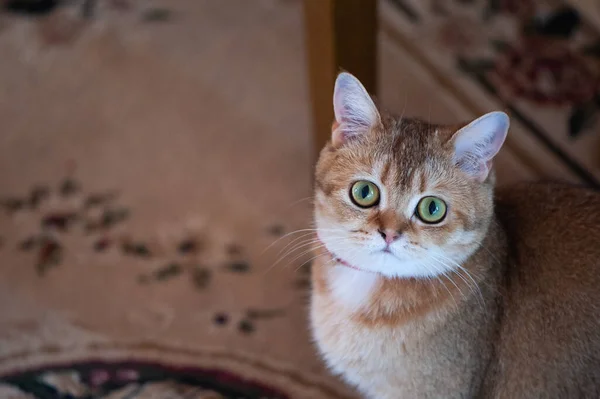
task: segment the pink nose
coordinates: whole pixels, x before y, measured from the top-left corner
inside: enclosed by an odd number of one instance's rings
[[[391,244],[391,243],[399,238],[401,234],[400,232],[389,229],[381,230],[380,228],[378,231],[387,244]]]

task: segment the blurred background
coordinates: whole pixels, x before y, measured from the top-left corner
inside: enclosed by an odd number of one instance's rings
[[[356,396],[325,371],[311,343],[307,318],[310,262],[312,171],[318,152],[330,134],[332,88],[336,73],[343,68],[357,75],[386,109],[437,123],[465,122],[491,110],[505,110],[512,118],[511,132],[496,164],[500,185],[522,180],[557,179],[597,186],[600,175],[600,3],[589,0],[0,0],[0,398],[351,398]]]

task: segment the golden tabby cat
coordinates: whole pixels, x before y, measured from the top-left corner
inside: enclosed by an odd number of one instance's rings
[[[508,117],[502,112],[489,113],[465,126],[439,126],[408,118],[396,118],[379,111],[359,81],[351,75],[343,72],[336,81],[334,97],[335,120],[331,142],[322,150],[316,172],[315,216],[321,255],[314,267],[311,319],[316,344],[329,367],[368,397],[380,399],[417,398],[600,398],[600,194],[588,189],[558,184],[526,184],[508,188],[494,195],[493,159],[502,146],[509,127]]]

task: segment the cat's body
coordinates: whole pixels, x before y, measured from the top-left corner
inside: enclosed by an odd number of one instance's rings
[[[497,224],[492,226],[483,247],[468,262],[486,264],[490,273],[484,281],[477,281],[482,294],[472,292],[462,278],[453,279],[459,290],[445,278],[445,284],[459,303],[458,309],[451,298],[435,310],[394,320],[375,315],[365,316],[336,302],[346,300],[330,291],[340,273],[347,273],[351,282],[347,288],[357,296],[365,286],[361,272],[341,266],[333,267],[327,254],[319,258],[313,269],[313,324],[316,337],[330,367],[373,398],[471,398],[600,398],[600,258],[600,193],[572,186],[553,184],[523,185],[501,189],[497,206]],[[389,300],[382,294],[403,296],[407,288],[420,290],[418,282],[388,281],[378,278],[371,288],[369,301]],[[368,313],[381,304],[370,303],[364,307]],[[460,291],[470,296],[465,302]],[[505,246],[505,232],[508,232],[508,242]]]
[[[498,192],[497,213],[508,238],[508,259],[499,324],[500,333],[497,339],[493,367],[489,372],[488,391],[494,394],[483,397],[600,398],[600,192],[568,185],[552,184],[532,184],[505,188]]]
[[[494,208],[491,160],[503,142],[492,136],[481,142],[472,131],[507,133],[502,117],[494,115],[477,121],[463,129],[428,125],[418,121],[369,117],[368,103],[361,109],[368,137],[354,137],[356,126],[347,127],[342,108],[356,106],[357,92],[348,80],[340,90],[350,90],[353,103],[337,105],[333,141],[323,150],[317,169],[316,218],[322,256],[314,263],[311,319],[315,339],[327,365],[370,398],[600,398],[600,198],[600,194],[587,189],[555,184],[520,185],[500,191]],[[433,195],[444,200],[444,214],[438,220],[422,214],[419,203]],[[358,182],[375,182],[362,191],[352,191]],[[377,201],[372,201],[373,187],[377,187]],[[426,209],[438,212],[437,205]]]

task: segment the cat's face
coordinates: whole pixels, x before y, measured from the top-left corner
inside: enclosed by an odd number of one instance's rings
[[[382,118],[359,82],[349,74],[342,74],[338,79],[334,101],[336,112],[332,141],[322,152],[317,166],[316,177],[315,215],[319,238],[329,252],[349,266],[391,277],[431,277],[460,271],[460,264],[478,248],[488,228],[493,212],[493,177],[488,174],[492,158],[500,148],[508,128],[508,120],[502,112],[489,114],[459,130],[408,119]]]

